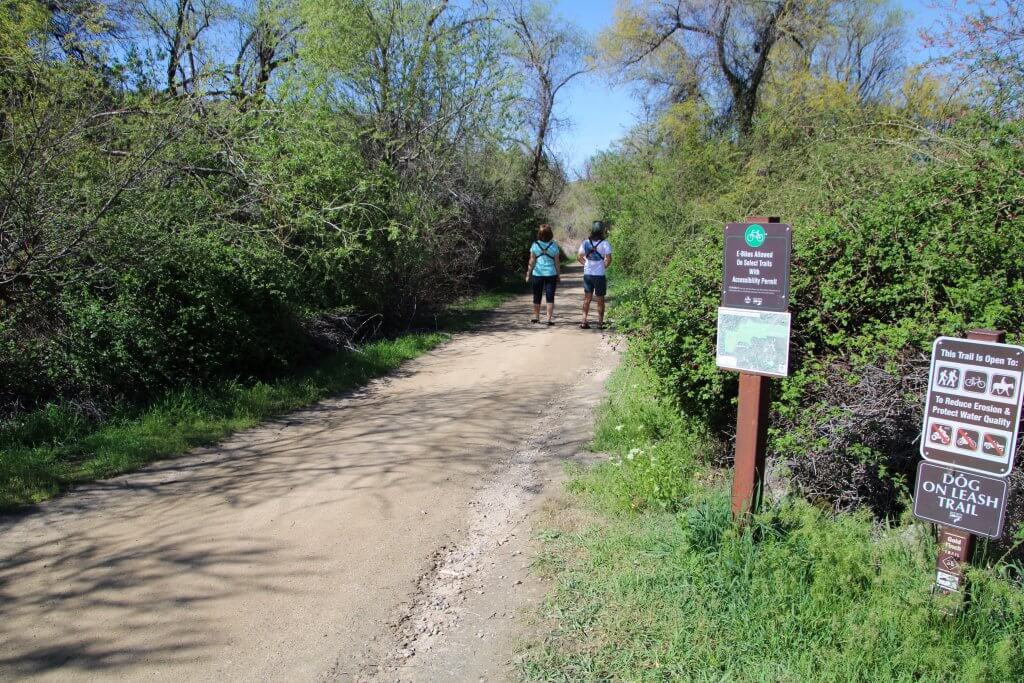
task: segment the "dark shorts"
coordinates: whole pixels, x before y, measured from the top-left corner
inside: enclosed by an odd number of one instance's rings
[[[605,297],[607,290],[607,281],[606,276],[588,275],[584,275],[583,282],[584,292],[589,294],[592,293],[599,297]]]
[[[533,294],[533,301],[535,305],[541,303],[543,293],[547,303],[553,303],[554,299],[557,282],[557,276],[541,276],[533,275],[531,278]]]

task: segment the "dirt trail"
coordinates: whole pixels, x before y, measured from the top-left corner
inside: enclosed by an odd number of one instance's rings
[[[590,413],[617,358],[600,333],[577,329],[581,276],[574,269],[562,287],[554,329],[529,325],[526,297],[505,304],[486,324],[357,392],[319,404],[184,457],[155,464],[141,472],[84,487],[25,516],[0,518],[0,679],[241,680],[505,680],[524,613],[544,592],[526,570],[531,560],[530,517],[569,458],[579,457],[590,434]]]

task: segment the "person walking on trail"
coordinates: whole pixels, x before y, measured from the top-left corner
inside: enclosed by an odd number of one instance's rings
[[[612,247],[606,239],[603,223],[595,220],[592,227],[590,237],[579,246],[577,260],[584,265],[584,296],[581,329],[591,329],[588,321],[592,299],[596,296],[597,302],[598,327],[603,329],[607,287],[606,270],[610,266],[612,258]]]
[[[542,296],[546,299],[547,311],[547,326],[554,325],[553,319],[555,290],[561,274],[561,250],[558,244],[554,241],[552,229],[546,224],[542,224],[538,231],[536,240],[530,248],[530,255],[526,277],[527,282],[532,282],[533,296],[533,314],[530,322],[537,324],[540,320],[540,315]]]

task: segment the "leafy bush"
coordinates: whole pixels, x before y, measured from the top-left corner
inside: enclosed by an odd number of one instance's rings
[[[326,351],[324,339],[346,340],[347,329],[323,332],[334,321],[354,321],[349,328],[389,335],[424,326],[452,302],[500,280],[513,251],[517,268],[537,216],[523,194],[523,175],[499,173],[519,160],[520,153],[483,138],[473,151],[440,141],[431,153],[445,157],[458,193],[420,168],[410,169],[376,155],[366,144],[366,126],[297,77],[291,98],[278,103],[165,96],[123,89],[107,72],[87,64],[52,62],[30,52],[22,74],[30,86],[0,80],[0,97],[13,117],[0,116],[5,133],[0,142],[0,233],[4,234],[0,279],[0,417],[11,417],[53,402],[79,406],[85,416],[97,417],[122,405],[144,403],[171,389],[228,378],[263,379],[300,366]]]
[[[616,226],[615,244],[632,245],[619,262],[651,283],[627,311],[636,351],[655,373],[662,396],[711,427],[727,433],[734,418],[735,375],[717,370],[714,357],[715,328],[721,273],[721,224],[752,212],[780,214],[795,227],[791,286],[794,318],[790,378],[776,384],[771,449],[786,460],[795,482],[811,497],[842,508],[868,503],[880,514],[899,514],[901,496],[912,476],[922,400],[921,366],[935,335],[962,335],[974,327],[1002,328],[1019,340],[1024,318],[1017,303],[1024,292],[1024,241],[1015,238],[1013,226],[1024,210],[1024,128],[1018,123],[997,124],[980,117],[967,117],[940,137],[911,126],[876,123],[888,141],[866,145],[859,136],[838,137],[834,127],[782,154],[793,161],[793,173],[779,174],[766,155],[753,154],[711,183],[720,193],[679,197],[669,180],[691,188],[690,170],[676,164],[671,143],[651,174],[640,173],[640,162],[613,156],[597,166],[598,195]],[[874,176],[884,173],[884,186]]]

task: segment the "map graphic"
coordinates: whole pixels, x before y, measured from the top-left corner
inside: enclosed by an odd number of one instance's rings
[[[726,308],[718,308],[717,364],[720,368],[776,376],[788,376],[790,313]]]

